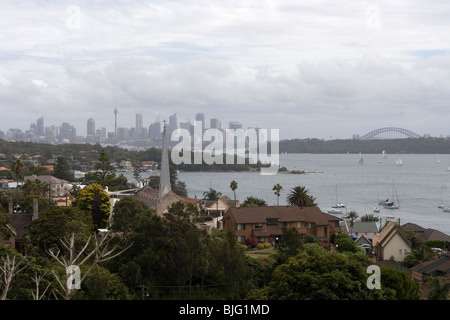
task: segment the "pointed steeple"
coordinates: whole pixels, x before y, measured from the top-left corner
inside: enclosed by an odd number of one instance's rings
[[[166,121],[164,120],[163,134],[162,151],[161,163],[160,172],[160,177],[159,196],[160,198],[171,191],[170,176],[169,163],[167,146],[166,135]]]

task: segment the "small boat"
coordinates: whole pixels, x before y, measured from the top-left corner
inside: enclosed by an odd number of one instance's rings
[[[443,212],[450,212],[450,207],[446,206],[443,208]]]
[[[377,208],[374,208],[373,212],[379,213],[380,212],[380,208],[379,207],[375,207]]]
[[[338,208],[332,208],[330,209],[326,212],[333,214],[342,214],[343,212],[343,210]]]
[[[400,158],[396,160],[396,165],[398,166],[402,166],[402,164],[403,164],[401,159]]]

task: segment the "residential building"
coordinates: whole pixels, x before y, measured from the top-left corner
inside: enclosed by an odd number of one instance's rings
[[[226,196],[222,196],[217,200],[202,200],[201,206],[202,208],[202,213],[214,217],[214,225],[220,228],[222,227],[221,222],[222,218],[231,206],[236,208],[241,206],[239,200],[235,201]]]
[[[393,258],[395,261],[399,262],[403,261],[407,254],[411,251],[412,247],[410,242],[400,230],[400,228],[394,221],[389,221],[385,226],[380,232],[380,233],[372,238],[372,245],[374,249],[375,255],[378,260],[389,260]]]
[[[370,240],[379,233],[379,228],[376,222],[372,221],[373,222],[354,221],[352,226],[350,220],[345,220],[341,222],[341,231],[350,235],[353,239],[357,239],[362,236]]]
[[[50,175],[43,175],[35,176],[37,175],[34,175],[30,176],[26,176],[24,177],[24,181],[30,180],[33,181],[37,179],[48,184],[50,189],[50,196],[53,197],[61,197],[66,195],[66,193],[70,191],[69,184],[68,186],[68,181],[61,179],[59,179]]]
[[[426,276],[437,277],[442,277],[444,276],[450,278],[450,252],[446,252],[446,253],[438,255],[434,258],[430,260],[425,261],[419,264],[412,267],[411,270],[415,273],[420,275],[417,280],[423,281]]]
[[[282,227],[292,228],[296,228],[303,239],[310,234],[323,239],[329,239],[332,234],[340,232],[340,228],[339,223],[341,219],[335,216],[322,212],[319,207],[306,207],[302,208],[297,206],[264,206],[260,207],[230,207],[222,218],[224,231],[233,231],[239,242],[245,242],[245,239],[254,238],[261,243],[267,242],[272,244],[277,242],[280,238],[282,234]]]
[[[407,223],[403,225],[402,224],[402,229],[406,232],[411,232],[415,233],[419,236],[425,241],[432,240],[441,240],[445,242],[450,249],[450,236],[442,232],[435,229],[429,228],[424,228],[416,224],[412,223]]]

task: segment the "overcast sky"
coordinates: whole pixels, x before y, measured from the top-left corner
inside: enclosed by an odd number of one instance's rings
[[[280,129],[280,138],[351,138],[353,134],[364,134],[374,129],[391,126],[405,128],[420,134],[428,133],[433,136],[450,135],[450,0],[369,1],[207,0],[111,1],[46,1],[2,0],[0,4],[0,130],[5,132],[10,128],[29,129],[31,123],[43,115],[45,127],[68,122],[75,126],[79,135],[85,135],[87,119],[95,118],[97,128],[105,126],[109,132],[114,130],[114,108],[118,108],[118,126],[135,127],[135,113],[142,113],[146,127],[156,120],[162,120],[177,112],[178,121],[194,120],[196,112],[204,112],[206,119],[219,118],[226,127],[229,121],[240,121],[244,127],[252,126],[270,129]]]

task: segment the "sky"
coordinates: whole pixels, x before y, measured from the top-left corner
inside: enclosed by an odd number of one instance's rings
[[[43,115],[45,126],[60,126],[63,121],[76,126],[78,135],[86,135],[87,119],[94,118],[97,128],[106,127],[108,131],[114,131],[114,108],[118,108],[118,126],[135,127],[135,113],[142,113],[145,126],[176,113],[179,121],[195,121],[195,113],[204,113],[206,120],[217,117],[226,128],[229,121],[239,121],[246,127],[279,129],[280,139],[309,138],[332,139],[350,139],[355,134],[362,135],[378,128],[398,127],[433,136],[450,135],[450,2],[445,0],[371,1],[211,0],[101,1],[48,1],[1,0],[0,7],[0,129],[5,132],[10,128],[27,129]]]

